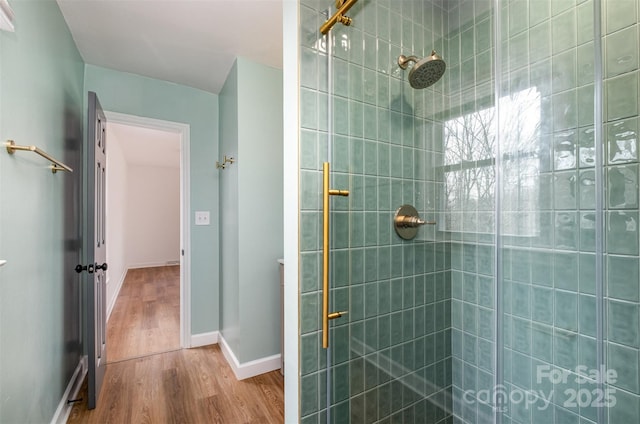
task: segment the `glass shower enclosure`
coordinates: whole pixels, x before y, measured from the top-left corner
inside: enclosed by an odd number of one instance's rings
[[[340,5],[327,0],[300,1],[299,255],[300,421],[306,423],[633,423],[640,417],[640,268],[638,238],[638,194],[639,2],[635,0],[360,0],[345,14],[353,20],[349,27],[338,23],[324,35],[318,30]],[[447,65],[442,77],[426,88],[413,88],[409,76],[434,49]],[[420,226],[414,239],[404,240],[394,230],[394,214],[402,205],[414,205],[422,219],[436,224]],[[398,65],[399,56],[416,56],[405,70]],[[323,186],[339,194],[323,200]]]

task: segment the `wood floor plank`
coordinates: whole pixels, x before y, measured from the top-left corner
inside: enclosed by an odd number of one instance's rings
[[[164,266],[150,268],[130,269],[126,276],[107,325],[107,357],[109,362],[114,362],[145,355],[179,349],[180,345],[180,266]]]
[[[220,396],[216,395],[207,397],[200,400],[200,408],[204,416],[208,416],[211,423],[218,424],[224,424],[223,417],[221,413],[222,407],[220,403]]]
[[[72,424],[81,423],[185,423],[194,424],[205,423],[248,424],[263,423],[272,424],[284,422],[284,381],[278,370],[238,382],[217,345],[193,349],[185,349],[108,364],[102,391],[95,410],[86,410],[86,401],[74,405],[68,423]],[[86,400],[86,391],[82,397]]]

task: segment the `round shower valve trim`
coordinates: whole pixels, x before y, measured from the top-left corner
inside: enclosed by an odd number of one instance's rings
[[[408,240],[415,238],[419,227],[426,224],[431,225],[435,225],[436,221],[425,221],[421,219],[416,209],[411,205],[404,205],[398,208],[394,216],[394,226],[397,233],[401,238]]]

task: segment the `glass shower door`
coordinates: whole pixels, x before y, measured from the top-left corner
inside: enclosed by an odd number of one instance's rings
[[[451,299],[450,245],[445,233],[434,226],[420,227],[416,239],[404,240],[396,234],[393,224],[395,211],[403,205],[413,205],[425,221],[437,220],[439,210],[435,200],[442,185],[438,182],[435,167],[443,164],[442,119],[446,78],[427,89],[415,90],[407,81],[408,72],[398,66],[399,55],[426,57],[435,49],[441,53],[445,47],[443,10],[433,2],[361,1],[348,12],[354,23],[348,27],[336,25],[329,34],[327,52],[327,160],[330,164],[330,190],[349,190],[349,196],[332,196],[330,200],[330,312],[349,311],[329,323],[329,349],[325,352],[327,367],[326,381],[327,423],[419,422],[438,423],[451,415]]]

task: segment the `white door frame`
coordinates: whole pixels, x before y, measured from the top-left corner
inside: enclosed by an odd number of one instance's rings
[[[191,347],[191,298],[190,294],[191,276],[190,245],[190,177],[190,125],[181,123],[107,111],[105,111],[107,122],[134,126],[176,133],[180,136],[180,150],[181,154],[180,163],[180,249],[183,253],[180,257],[180,348],[186,348]]]
[[[299,112],[300,108],[299,91],[300,74],[299,70],[300,58],[300,6],[298,1],[283,1],[283,21],[286,23],[283,28],[283,59],[284,163],[284,251],[285,273],[284,292],[285,322],[284,326],[285,340],[284,352],[285,358],[285,423],[291,423],[300,421],[300,388],[299,327],[300,323],[299,306],[300,277],[299,262],[299,196],[299,131]]]

